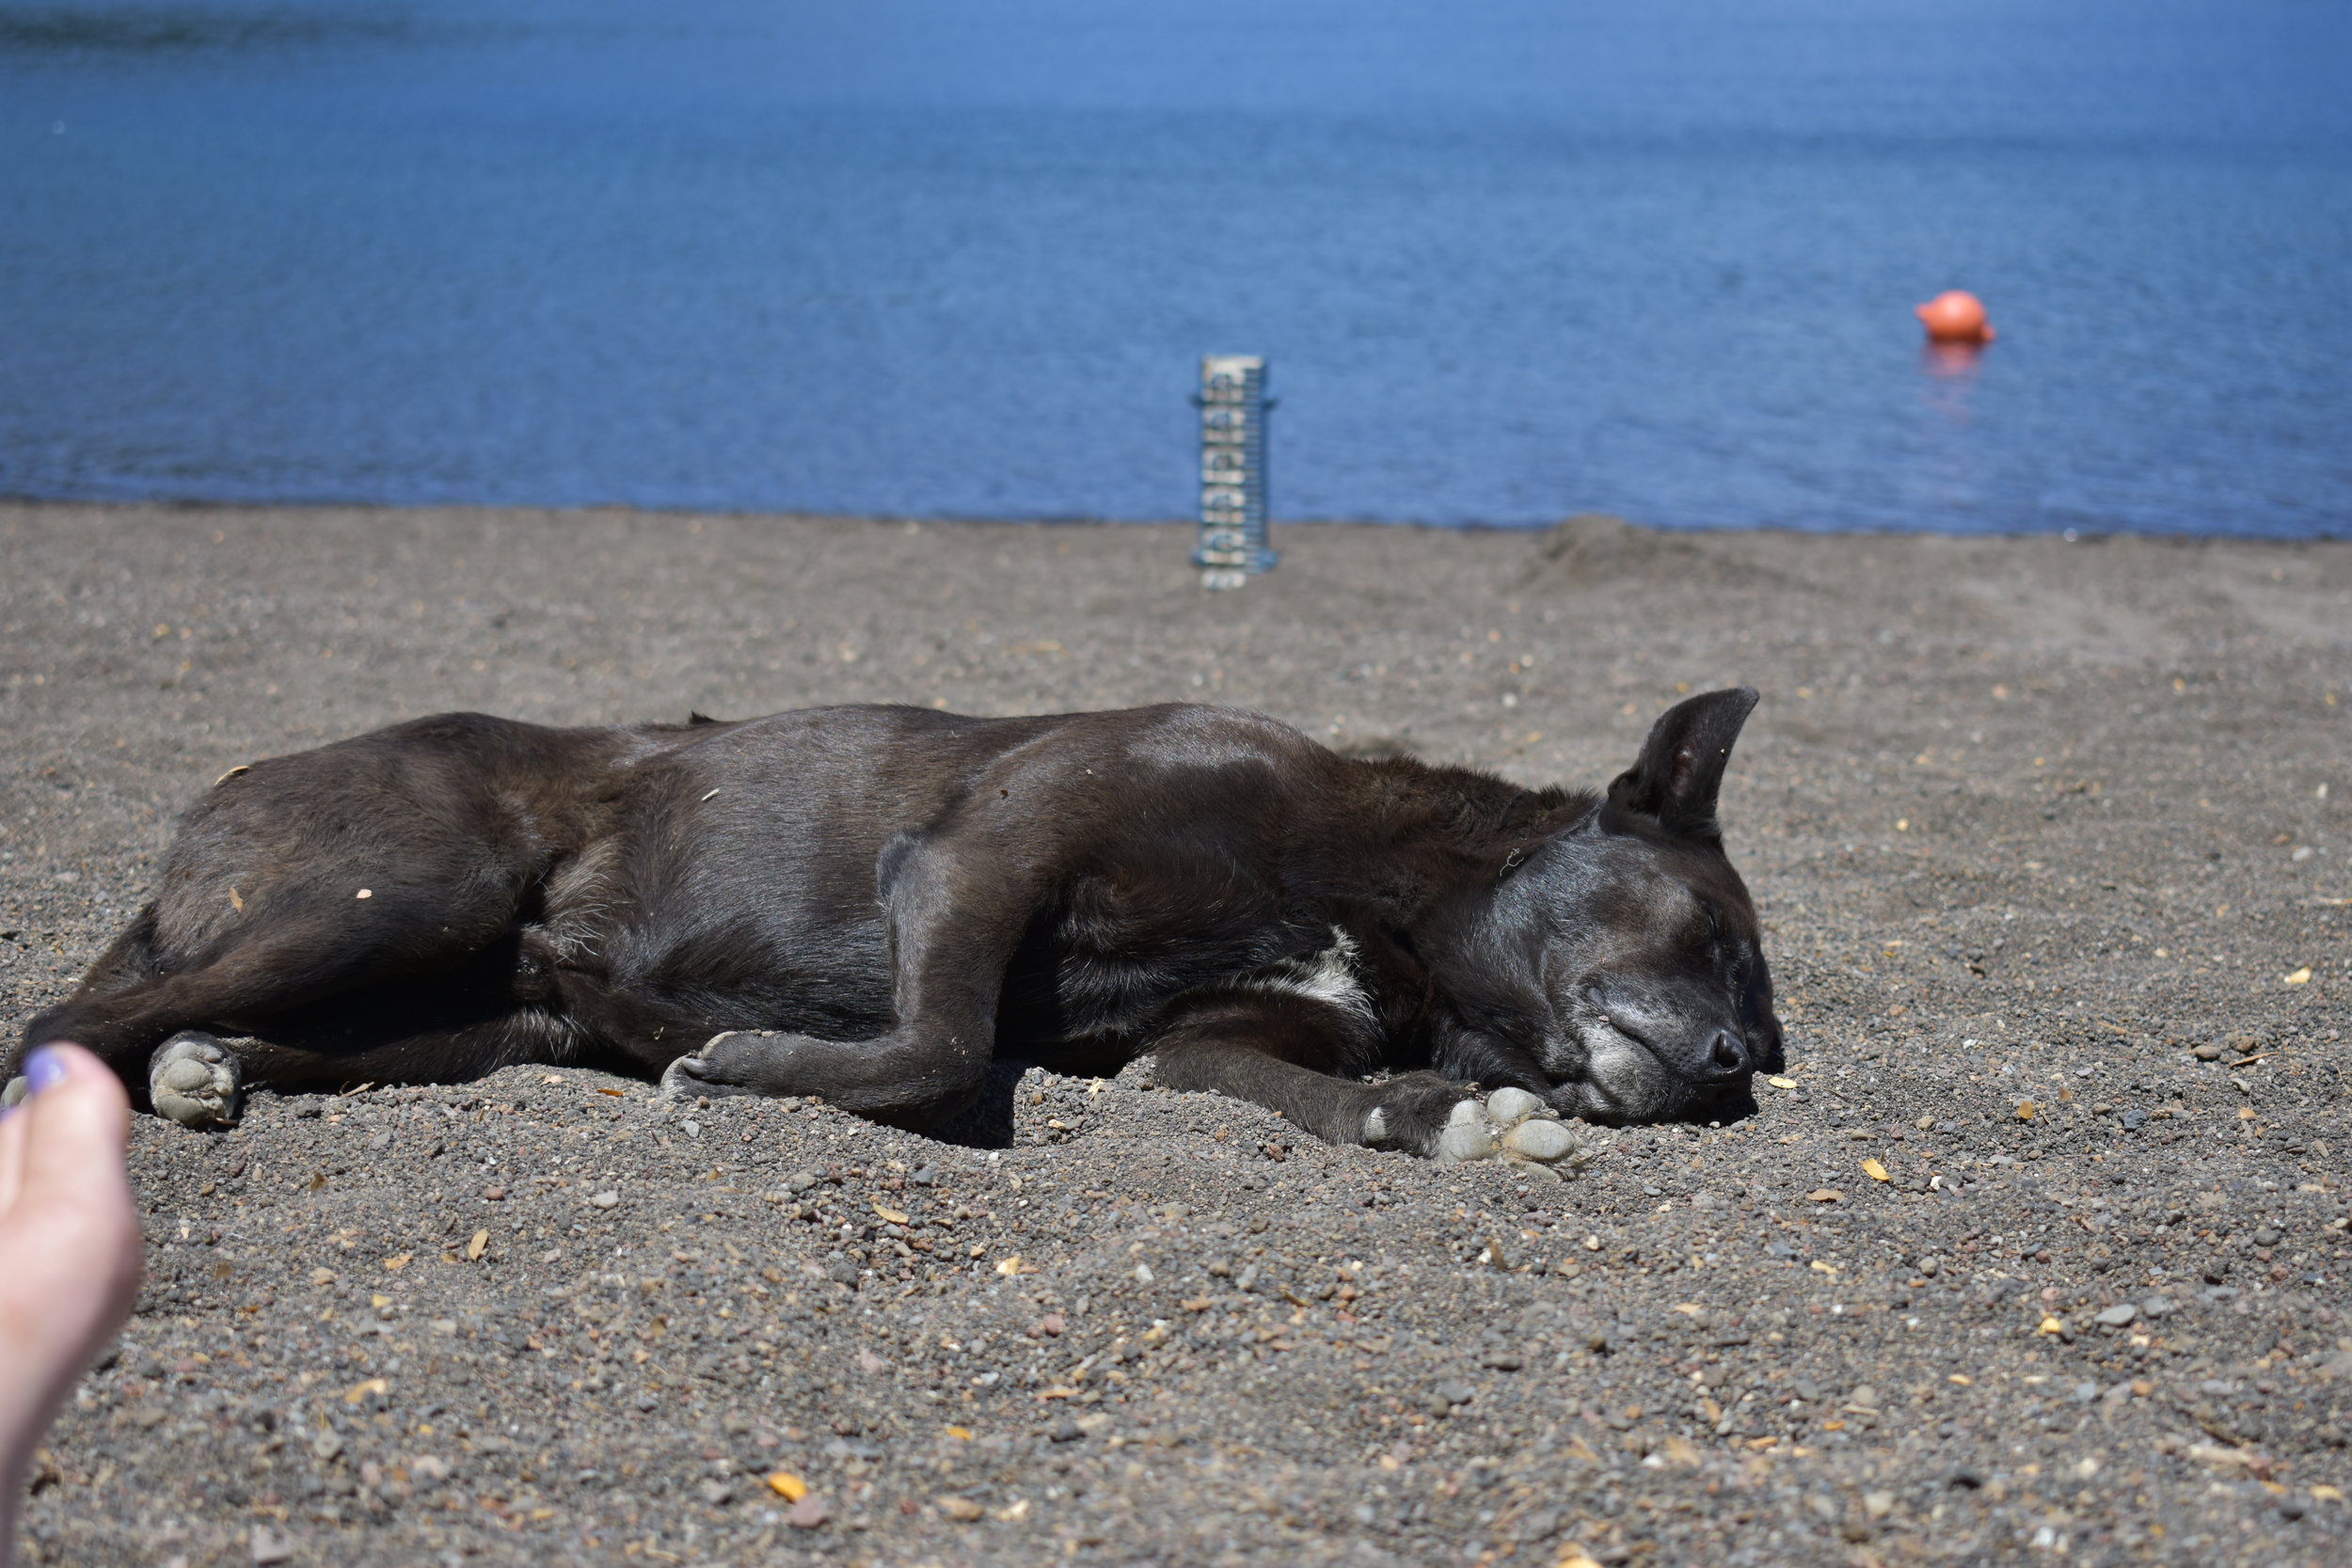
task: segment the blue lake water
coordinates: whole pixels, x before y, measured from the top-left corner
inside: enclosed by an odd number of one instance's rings
[[[55,497],[645,505],[1012,516],[1178,517],[1192,505],[1194,370],[1202,352],[1263,353],[1272,362],[1276,516],[1524,525],[1594,509],[1665,526],[2352,533],[2352,10],[2338,0],[326,0],[133,5],[0,0],[0,493]],[[2000,341],[1960,363],[1925,356],[1910,307],[1950,286],[1985,297]]]

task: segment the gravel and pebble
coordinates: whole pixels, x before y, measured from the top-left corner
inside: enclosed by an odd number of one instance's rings
[[[241,1126],[211,1136],[142,1118],[131,1153],[151,1248],[138,1314],[42,1452],[21,1547],[34,1563],[1480,1563],[2341,1562],[2352,1556],[2344,1009],[2352,546],[1649,535],[1589,519],[1547,537],[1335,527],[1288,531],[1284,567],[1237,594],[1191,588],[1183,531],[592,514],[269,512],[0,505],[0,1025],[56,999],[137,902],[178,809],[228,767],[424,711],[470,706],[564,723],[882,699],[1010,713],[1196,697],[1262,707],[1339,745],[1393,742],[1528,780],[1603,781],[1677,692],[1743,679],[1766,690],[1724,792],[1730,844],[1763,909],[1790,1030],[1790,1067],[1736,1126],[1574,1131],[1585,1164],[1438,1163],[1320,1144],[1256,1107],[1153,1087],[1148,1062],[1099,1082],[1007,1064],[949,1138],[875,1128],[817,1102],[663,1101],[648,1083],[526,1064],[463,1086],[354,1085],[334,1097],[252,1094]]]

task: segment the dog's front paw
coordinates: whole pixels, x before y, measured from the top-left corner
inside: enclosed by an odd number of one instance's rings
[[[1500,1159],[1547,1167],[1582,1168],[1591,1159],[1581,1148],[1572,1130],[1558,1119],[1539,1097],[1511,1086],[1497,1090],[1483,1102],[1460,1085],[1440,1082],[1400,1085],[1367,1117],[1364,1142],[1372,1147],[1400,1148],[1451,1164]]]
[[[1507,1086],[1493,1093],[1486,1102],[1485,1111],[1498,1128],[1502,1156],[1546,1164],[1566,1164],[1581,1170],[1591,1159],[1581,1149],[1574,1132],[1541,1098],[1526,1091]]]
[[[694,1071],[698,1057],[691,1053],[674,1059],[664,1070],[659,1085],[660,1098],[672,1101],[691,1099],[708,1092],[700,1087]]]
[[[1470,1089],[1430,1073],[1413,1073],[1381,1085],[1378,1102],[1365,1117],[1361,1141],[1370,1148],[1398,1150],[1422,1157],[1441,1157],[1440,1142],[1459,1106],[1475,1104]]]
[[[660,1092],[665,1100],[769,1095],[780,1092],[772,1085],[783,1049],[792,1037],[755,1031],[728,1031],[714,1036],[698,1051],[674,1060],[663,1073]]]
[[[237,1057],[211,1035],[186,1030],[167,1040],[151,1056],[149,1072],[151,1101],[157,1114],[193,1130],[205,1131],[234,1126],[241,1110],[242,1073]]]

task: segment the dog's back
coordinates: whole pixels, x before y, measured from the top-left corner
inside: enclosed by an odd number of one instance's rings
[[[1250,713],[1187,705],[1035,718],[980,719],[872,705],[792,711],[752,721],[561,730],[470,713],[435,716],[231,771],[194,805],[165,861],[155,899],[71,1003],[37,1020],[27,1038],[71,1036],[132,1062],[197,1015],[268,1040],[277,1078],[469,1078],[522,1053],[627,1058],[652,1071],[719,1029],[765,1027],[854,1040],[889,1027],[890,944],[882,910],[896,868],[926,838],[962,833],[1015,845],[1051,926],[1025,945],[1008,1011],[1031,1050],[1145,1022],[1154,999],[1222,970],[1257,966],[1325,933],[1282,937],[1268,877],[1298,825],[1283,802],[1348,766],[1287,727]]]

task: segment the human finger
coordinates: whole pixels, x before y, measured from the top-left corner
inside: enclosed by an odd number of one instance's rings
[[[78,1045],[61,1043],[44,1046],[28,1059],[25,1071],[35,1089],[11,1119],[23,1143],[19,1178],[22,1195],[90,1191],[93,1183],[104,1188],[127,1185],[124,1162],[130,1104],[119,1078],[91,1053]]]
[[[20,1118],[12,1108],[5,1113],[0,1113],[0,1219],[5,1219],[14,1202],[20,1182],[24,1142],[24,1130]]]
[[[73,1243],[60,1257],[79,1259],[82,1278],[99,1291],[84,1334],[102,1337],[119,1323],[135,1296],[140,1263],[139,1227],[124,1162],[129,1103],[118,1078],[94,1056],[78,1046],[46,1046],[26,1064],[36,1090],[8,1122],[22,1144],[16,1198],[4,1215],[8,1230],[22,1239],[66,1229]]]
[[[91,1243],[135,1248],[136,1221],[125,1164],[129,1110],[127,1096],[116,1076],[91,1053],[75,1044],[45,1045],[28,1059],[25,1071],[35,1089],[8,1122],[20,1144],[15,1194],[7,1213],[20,1221],[75,1215]]]

